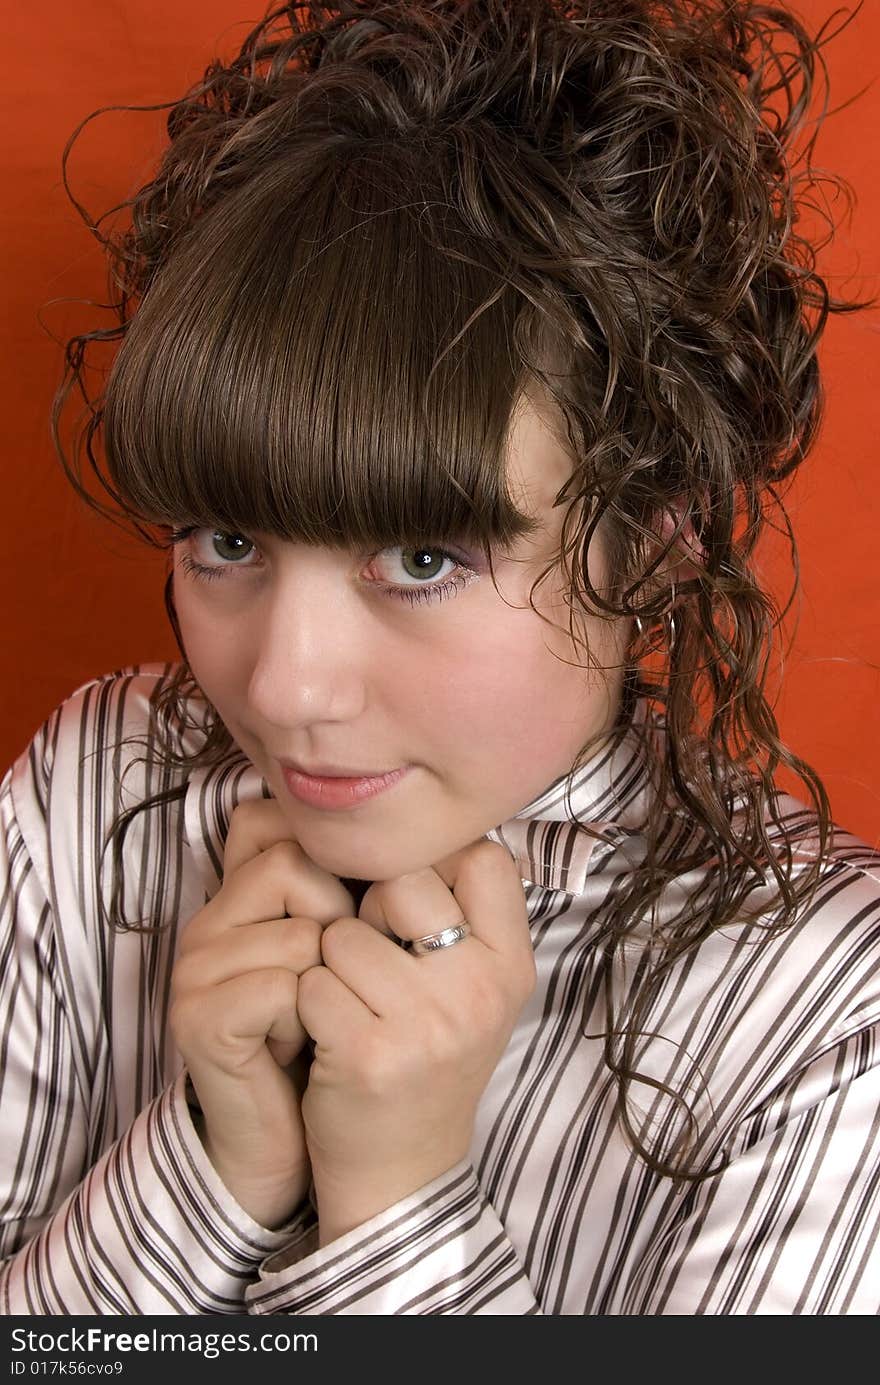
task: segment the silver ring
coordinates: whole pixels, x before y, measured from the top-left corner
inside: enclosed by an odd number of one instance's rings
[[[424,956],[441,949],[451,947],[468,937],[471,932],[469,924],[464,920],[460,925],[452,926],[438,932],[411,941],[407,949],[413,956]]]

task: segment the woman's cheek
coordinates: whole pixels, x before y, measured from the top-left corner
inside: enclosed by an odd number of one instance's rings
[[[178,578],[175,583],[175,602],[183,643],[192,672],[206,696],[222,711],[223,704],[240,695],[242,688],[247,686],[250,658],[246,637],[229,611],[224,614],[206,604],[198,594],[188,589],[189,583]]]

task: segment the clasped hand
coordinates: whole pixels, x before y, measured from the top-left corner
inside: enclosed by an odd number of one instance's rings
[[[241,1205],[267,1228],[282,1224],[302,1201],[313,1178],[323,1245],[445,1172],[468,1154],[478,1102],[536,980],[522,884],[515,863],[503,847],[482,839],[423,870],[370,885],[356,914],[352,897],[337,878],[316,866],[295,842],[275,800],[260,800],[235,809],[227,838],[222,889],[186,926],[172,980],[171,1026],[203,1111],[196,1127],[216,1170]],[[462,922],[470,923],[471,936],[429,956],[415,957],[397,944]],[[310,1066],[304,1053],[307,1037],[314,1042]]]

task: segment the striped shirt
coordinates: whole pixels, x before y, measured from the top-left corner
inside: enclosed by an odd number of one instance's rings
[[[123,845],[123,917],[164,924],[153,932],[109,929],[111,854],[100,850],[118,813],[184,777],[151,754],[151,701],[174,667],[150,663],[91,680],[54,711],[0,784],[2,895],[0,899],[0,1207],[0,1306],[6,1314],[875,1314],[880,1302],[880,853],[840,828],[814,900],[795,925],[770,937],[756,924],[725,928],[679,959],[658,990],[639,1054],[639,1069],[688,1094],[714,1151],[711,1176],[690,1184],[655,1173],[630,1147],[615,1115],[615,1083],[603,1060],[604,998],[598,945],[621,885],[640,857],[650,785],[644,753],[630,730],[574,774],[556,784],[488,836],[509,848],[521,870],[534,946],[538,983],[480,1102],[470,1156],[438,1179],[321,1249],[310,1204],[275,1231],[260,1227],[231,1197],[206,1156],[193,1126],[186,1075],[168,1028],[169,985],[180,931],[221,885],[223,846],[234,805],[270,790],[241,752],[189,775],[184,796],[136,815]],[[811,814],[798,800],[782,794],[781,807],[806,860]],[[644,1086],[632,1098],[659,1127],[677,1117],[669,1098]],[[642,946],[636,936],[620,966],[620,987],[632,984]],[[177,745],[189,753],[199,745],[195,714],[177,730]],[[671,881],[669,895],[700,888],[699,872]],[[577,830],[571,816],[605,829],[598,844]],[[669,830],[688,833],[683,815]]]

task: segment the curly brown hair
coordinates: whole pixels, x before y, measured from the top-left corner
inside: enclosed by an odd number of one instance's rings
[[[656,789],[643,858],[623,882],[598,952],[606,998],[605,1060],[617,1079],[619,1118],[636,1149],[657,1171],[694,1179],[708,1174],[686,1094],[683,1129],[659,1142],[632,1109],[633,1084],[653,1084],[637,1063],[645,1016],[666,970],[715,930],[748,920],[770,930],[789,927],[812,897],[834,836],[829,800],[818,774],[782,743],[765,688],[773,638],[782,616],[752,566],[755,545],[777,509],[789,537],[797,590],[797,552],[779,486],[796,472],[815,437],[822,407],[816,347],[829,314],[866,305],[832,298],[799,223],[822,202],[807,125],[828,34],[811,35],[788,9],[723,0],[309,0],[272,9],[229,63],[216,61],[168,114],[169,143],[154,178],[130,200],[131,226],[109,237],[79,208],[110,256],[113,327],[70,340],[52,428],[66,473],[88,504],[160,548],[185,524],[321,544],[379,548],[437,536],[481,542],[486,553],[533,527],[505,493],[504,443],[515,401],[537,385],[555,402],[575,470],[555,502],[568,505],[559,560],[569,584],[572,640],[578,609],[635,622],[617,731],[629,728],[638,699],[646,698],[667,730],[653,767]],[[118,881],[123,840],[134,814],[181,797],[193,768],[222,762],[236,747],[212,708],[195,755],[161,743],[181,782],[120,815],[111,832]],[[177,623],[170,570],[164,598],[183,659],[153,705],[156,735],[186,719],[187,700],[198,691]],[[781,822],[773,773],[783,764],[801,777],[813,806],[799,829]],[[90,399],[84,377],[89,345],[121,342],[100,398]],[[671,879],[708,866],[705,886],[672,914],[658,905]],[[59,422],[74,383],[89,407],[68,461]],[[614,587],[593,589],[586,553],[601,524]],[[637,984],[616,996],[615,968],[637,946]],[[82,482],[82,450],[116,508],[100,504]],[[694,825],[688,838],[670,828],[671,812]],[[748,899],[770,881],[775,907]],[[681,581],[681,558],[699,553]]]

